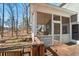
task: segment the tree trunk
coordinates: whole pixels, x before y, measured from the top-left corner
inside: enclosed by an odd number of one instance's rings
[[[2,24],[2,31],[1,36],[3,39],[3,35],[4,31],[3,33],[4,29],[4,2],[3,5],[3,12],[2,19],[3,17]]]
[[[16,11],[17,15],[16,24],[16,35],[18,39],[18,7],[16,3]]]
[[[14,32],[13,34],[14,30],[15,25],[13,24],[15,24],[14,17],[14,16],[12,16],[12,38],[13,36]]]

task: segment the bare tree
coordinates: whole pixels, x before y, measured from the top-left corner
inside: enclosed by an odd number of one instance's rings
[[[3,9],[2,20],[2,29],[1,36],[3,39],[4,27],[4,2],[3,4]]]
[[[1,26],[2,28],[1,23],[1,15],[0,18],[0,35],[1,33]]]
[[[7,5],[9,9],[8,13],[9,13],[11,17],[11,21],[12,29],[12,35],[13,37],[13,33],[15,29],[15,22],[14,15],[14,11],[13,7],[14,9],[14,4],[9,4],[11,3],[7,4]]]
[[[18,39],[18,4],[15,4],[16,10],[16,35]]]
[[[22,15],[23,19],[23,23],[22,24],[24,29],[24,23],[25,13],[24,4],[22,4],[23,6],[23,11],[22,9],[23,13]]]
[[[25,26],[27,26],[27,34],[28,32],[28,25],[29,27],[28,22],[28,5],[24,3],[23,6],[24,11],[23,9],[24,13],[23,11],[23,20],[25,19],[27,22],[26,21]],[[25,16],[25,17],[24,18],[24,16]],[[23,22],[24,22],[25,21],[23,21]]]

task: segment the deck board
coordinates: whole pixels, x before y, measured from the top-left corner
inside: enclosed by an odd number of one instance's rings
[[[60,45],[51,47],[52,50],[56,53],[57,53],[58,56],[79,56],[79,45],[75,45],[69,46],[65,44]]]

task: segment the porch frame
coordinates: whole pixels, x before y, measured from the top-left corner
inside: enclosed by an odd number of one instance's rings
[[[52,38],[52,42],[54,45],[54,23],[59,23],[60,25],[60,39],[59,40],[62,44],[62,33],[63,35],[62,30],[62,16],[58,15],[60,16],[60,21],[56,21],[53,19],[53,15],[54,15],[52,12],[51,16],[52,14],[52,18],[51,21],[52,19],[51,26],[52,24],[51,30],[52,34],[51,32]],[[37,25],[37,11],[34,11],[33,14],[34,15],[32,19],[33,19],[32,22],[33,20],[32,25],[32,32],[33,34],[32,33],[33,41],[34,43],[34,37],[36,36],[37,32],[37,27],[36,29]],[[71,22],[71,18],[69,16],[70,23],[69,21],[70,25],[69,24],[70,28],[70,31],[69,36],[70,34],[70,39],[72,39],[72,27]],[[39,11],[38,10],[38,12],[39,12]],[[49,14],[50,14],[50,13],[49,12]],[[65,17],[65,16],[64,15],[64,17]]]
[[[52,39],[54,43],[54,23],[56,23],[60,24],[60,34],[59,32],[60,37],[59,41],[62,43],[62,16],[58,15],[60,16],[60,21],[55,21],[53,18],[54,13],[53,15],[52,13],[52,30],[51,28],[52,32],[52,36],[53,38]]]

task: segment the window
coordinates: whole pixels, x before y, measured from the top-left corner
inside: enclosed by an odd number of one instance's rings
[[[53,19],[56,21],[60,21],[60,16],[56,15],[53,15]]]
[[[76,24],[74,25],[72,25],[72,33],[77,33],[78,31],[78,25]]]

